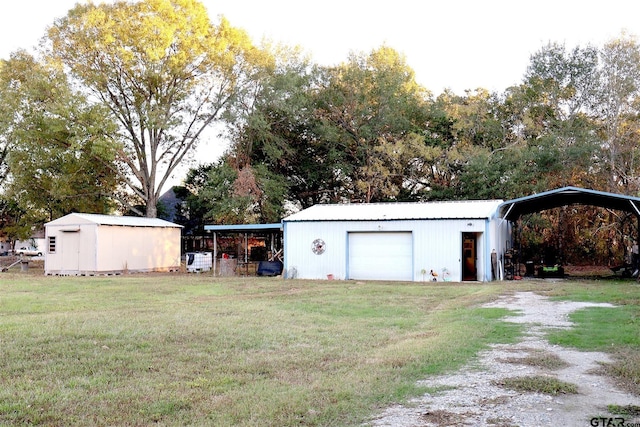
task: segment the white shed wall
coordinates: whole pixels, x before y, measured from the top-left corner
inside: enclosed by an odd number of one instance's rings
[[[46,226],[45,251],[45,274],[77,274],[77,272],[85,272],[96,271],[95,252],[97,224],[79,224],[72,227],[64,225]],[[55,237],[55,252],[50,252],[49,243],[49,237]]]
[[[129,272],[170,271],[180,269],[180,259],[181,228],[177,227],[146,227],[96,224],[71,214],[46,225],[45,250],[45,274],[77,275],[90,274],[103,274]],[[49,237],[55,237],[55,251],[50,251]]]
[[[96,245],[96,261],[97,271],[155,271],[178,269],[180,265],[180,238],[181,232],[179,228],[159,227],[131,227],[102,225],[97,228]]]
[[[491,280],[490,253],[495,246],[498,251],[498,242],[506,238],[497,235],[500,231],[495,222],[481,219],[461,220],[415,220],[379,221],[284,221],[285,276],[290,277],[293,270],[298,278],[311,279],[326,279],[330,273],[337,279],[348,279],[348,233],[358,231],[379,232],[400,231],[411,231],[413,236],[413,281],[429,280],[428,273],[432,269],[441,274],[443,269],[448,269],[450,281],[460,281],[462,277],[462,232],[477,233],[477,258],[478,280],[482,281]],[[320,238],[326,242],[325,252],[321,255],[315,255],[311,249],[313,240]],[[423,269],[427,272],[426,277],[421,274]]]

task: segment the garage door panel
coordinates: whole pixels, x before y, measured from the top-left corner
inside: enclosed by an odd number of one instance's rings
[[[411,232],[374,232],[370,233],[349,233],[349,278],[354,279],[381,280],[397,280],[408,281],[413,280],[413,241]]]

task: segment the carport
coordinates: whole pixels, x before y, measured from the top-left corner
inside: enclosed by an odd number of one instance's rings
[[[250,265],[254,266],[257,272],[259,262],[281,262],[282,258],[282,224],[278,223],[270,224],[247,224],[225,225],[205,225],[204,230],[213,233],[213,274],[219,271],[222,276],[223,263],[228,262],[228,253],[219,254],[219,240],[227,236],[232,238],[238,243],[238,247],[232,255],[234,263],[233,270],[240,272],[244,271],[244,275],[249,275],[249,269]],[[262,253],[252,250],[250,239],[257,238],[265,241],[265,246],[259,247],[267,253]],[[222,268],[218,271],[218,264]]]
[[[504,220],[514,223],[524,215],[536,213],[555,208],[572,205],[581,205],[594,206],[611,210],[615,210],[624,212],[635,217],[637,222],[637,230],[640,230],[640,197],[636,197],[570,186],[560,188],[503,202],[498,209],[498,215]],[[638,235],[633,241],[638,243]],[[513,231],[518,227],[512,227]]]
[[[640,198],[613,193],[604,192],[576,187],[569,186],[515,199],[503,202],[499,208],[499,214],[503,219],[511,221],[516,221],[520,216],[559,207],[575,204],[589,205],[616,210],[624,211],[634,215],[640,219]]]

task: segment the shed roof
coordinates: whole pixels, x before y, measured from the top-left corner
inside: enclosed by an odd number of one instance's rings
[[[640,216],[640,198],[636,197],[613,193],[605,192],[569,186],[507,201],[500,205],[499,210],[501,218],[513,221],[517,220],[520,216],[567,205],[576,204],[589,205],[624,211]]]
[[[503,200],[477,200],[471,201],[426,202],[422,203],[380,203],[358,204],[318,204],[285,218],[283,222],[310,221],[350,221],[373,220],[381,221],[386,220],[416,220],[439,219],[487,219],[493,217]]]
[[[183,226],[156,218],[137,217],[129,216],[117,216],[96,214],[80,213],[72,213],[47,223],[46,225],[61,225],[84,224],[93,224],[119,226],[142,227],[162,227],[167,228],[171,227],[178,228]]]

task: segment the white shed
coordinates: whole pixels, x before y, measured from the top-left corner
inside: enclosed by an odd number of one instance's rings
[[[175,271],[180,268],[181,230],[182,226],[159,219],[149,218],[73,213],[45,224],[45,240],[46,244],[44,269],[46,275],[74,275],[117,274],[129,272]]]
[[[500,260],[506,250],[510,236],[509,222],[497,217],[497,211],[502,200],[442,202],[316,205],[285,218],[283,222],[285,263],[285,276],[309,279],[339,279],[411,281],[433,281],[432,271],[437,273],[437,281],[488,281],[500,278],[498,262],[492,263],[492,252],[494,261]]]

